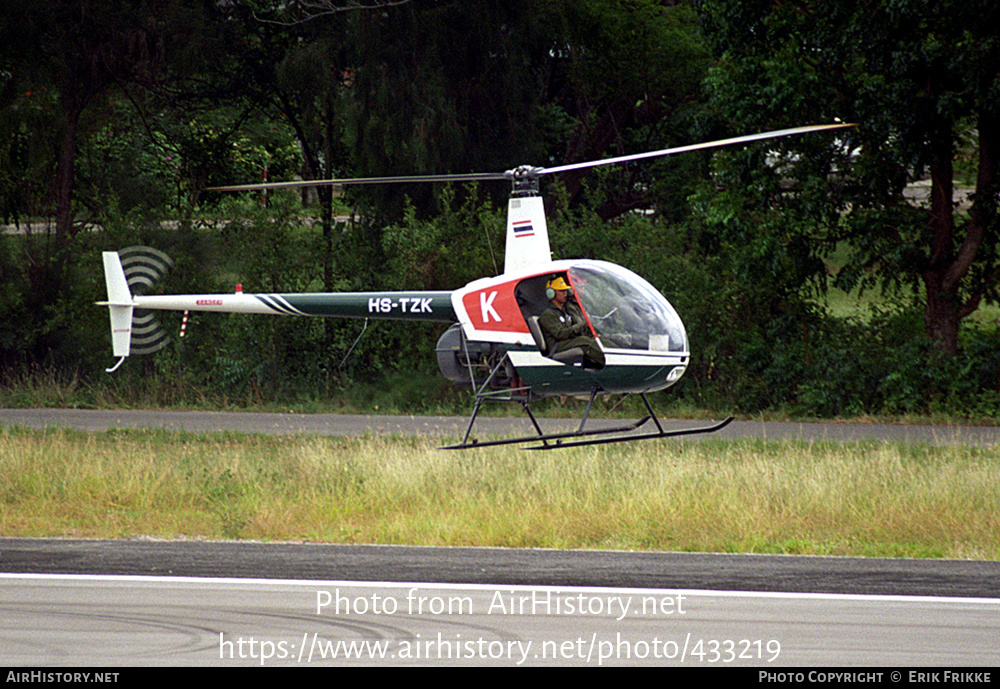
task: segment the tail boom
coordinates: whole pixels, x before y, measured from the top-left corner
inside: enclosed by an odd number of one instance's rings
[[[114,355],[120,360],[109,372],[115,370],[130,354],[133,331],[133,316],[136,309],[297,316],[330,317],[442,322],[457,321],[451,291],[416,291],[337,293],[274,293],[246,294],[239,290],[234,293],[174,295],[132,295],[118,252],[103,252],[103,259],[108,299],[97,304],[109,307]]]
[[[297,316],[360,318],[448,322],[457,320],[451,301],[451,291],[414,291],[410,292],[307,293],[241,293],[147,296],[137,296],[132,300],[135,307],[144,309]]]

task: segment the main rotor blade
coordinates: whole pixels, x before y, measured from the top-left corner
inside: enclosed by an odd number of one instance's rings
[[[466,173],[460,174],[398,176],[363,178],[352,178],[317,180],[306,180],[238,185],[206,188],[207,191],[240,191],[344,185],[363,185],[405,183],[449,182],[460,181],[491,181],[509,179],[509,175],[505,173]]]
[[[548,168],[542,168],[535,171],[537,175],[559,173],[574,170],[664,156],[704,149],[721,147],[818,131],[855,127],[856,124],[838,124],[827,125],[814,125],[773,131],[689,145],[649,152],[592,161],[583,162]]]
[[[511,180],[517,178],[533,178],[537,176],[676,154],[813,132],[853,127],[857,124],[814,125],[773,131],[637,154],[570,164],[548,168],[525,166],[503,172],[443,174],[314,180],[306,180],[211,187],[206,191],[242,191],[344,185],[364,185],[406,183],[418,183]]]

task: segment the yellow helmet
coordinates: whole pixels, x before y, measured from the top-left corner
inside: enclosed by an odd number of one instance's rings
[[[557,291],[564,290],[570,290],[571,288],[569,284],[565,281],[563,277],[559,276],[549,281],[546,286],[547,291],[549,289]]]

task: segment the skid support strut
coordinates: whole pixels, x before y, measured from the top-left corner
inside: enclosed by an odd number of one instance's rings
[[[457,449],[533,443],[532,450],[543,450],[661,438],[710,433],[720,430],[732,422],[733,416],[708,426],[668,430],[664,429],[644,393],[639,393],[648,414],[639,420],[629,424],[606,428],[585,430],[594,399],[599,392],[597,388],[593,389],[577,430],[563,433],[544,433],[529,406],[527,394],[519,395],[518,399],[536,431],[536,435],[485,441],[469,439],[483,401],[490,400],[514,400],[513,396],[502,397],[485,392],[485,385],[477,394],[477,400],[468,426],[462,442],[442,449]],[[644,433],[634,433],[652,419],[656,430]]]

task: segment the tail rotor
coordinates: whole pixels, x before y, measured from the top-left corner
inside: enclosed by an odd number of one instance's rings
[[[132,246],[118,252],[130,292],[134,295],[146,295],[170,270],[174,264],[171,258],[163,252],[154,248],[145,246]],[[168,345],[171,340],[156,311],[145,309],[135,309],[132,318],[132,329],[130,347],[132,353],[141,355],[155,353]]]
[[[103,256],[108,300],[98,303],[109,307],[114,355],[120,359],[108,372],[116,370],[130,353],[141,354],[151,354],[163,348],[170,342],[170,338],[155,311],[134,308],[133,294],[145,294],[173,267],[173,261],[163,252],[150,247],[134,246],[115,252],[104,252]]]

